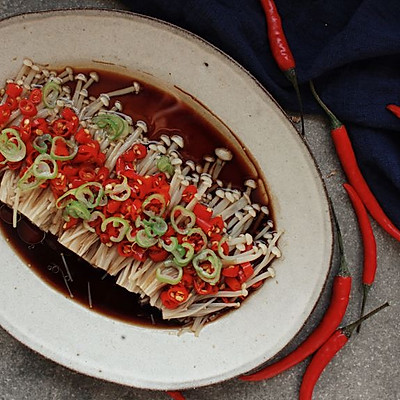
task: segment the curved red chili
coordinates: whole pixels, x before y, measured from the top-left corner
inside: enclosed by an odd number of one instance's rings
[[[324,369],[343,346],[347,343],[353,332],[362,322],[389,305],[390,304],[386,303],[374,310],[357,321],[345,327],[336,330],[320,348],[313,357],[303,377],[299,395],[299,400],[311,400],[315,385]]]
[[[271,378],[296,365],[313,353],[322,345],[337,328],[342,320],[348,305],[351,287],[352,278],[349,276],[336,276],[333,283],[332,295],[330,304],[321,322],[309,337],[294,351],[282,359],[266,367],[255,373],[240,377],[241,380],[248,381],[257,381]]]
[[[346,344],[349,339],[341,330],[336,330],[333,334],[322,346],[315,355],[308,366],[304,375],[300,389],[299,400],[311,400],[315,385],[324,369],[329,363],[338,351]]]
[[[296,64],[285,34],[283,30],[281,19],[274,1],[272,0],[261,0],[261,4],[263,8],[266,17],[268,37],[272,54],[278,66],[292,84],[295,89],[300,108],[302,129],[302,134],[304,135],[305,128],[304,127],[303,106],[297,80],[297,75],[295,69]]]
[[[393,237],[400,242],[400,230],[391,222],[382,209],[377,200],[369,188],[358,166],[354,151],[345,126],[337,118],[322,101],[316,92],[313,83],[310,82],[311,91],[317,101],[327,114],[331,122],[332,126],[331,135],[340,161],[343,169],[350,183],[355,190],[370,214],[381,227]]]
[[[366,209],[360,198],[352,186],[348,184],[343,184],[344,187],[348,194],[356,213],[362,237],[364,254],[363,269],[363,275],[362,279],[363,285],[363,298],[361,310],[361,316],[363,313],[365,308],[366,300],[369,290],[375,279],[377,267],[377,253],[375,237],[372,228]]]
[[[400,106],[394,104],[390,104],[386,106],[386,109],[390,111],[398,118],[400,118]]]

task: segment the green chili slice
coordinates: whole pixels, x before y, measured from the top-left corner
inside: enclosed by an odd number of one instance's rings
[[[158,241],[158,239],[157,238],[149,237],[143,228],[142,230],[140,230],[136,233],[135,240],[138,245],[143,248],[148,248],[154,246]]]
[[[32,144],[35,149],[40,153],[46,153],[48,150],[48,146],[46,143],[47,141],[50,145],[52,143],[53,139],[51,135],[49,134],[45,134],[38,136],[34,139]]]
[[[129,128],[127,121],[123,118],[115,114],[107,114],[103,113],[93,118],[93,121],[99,128],[104,130],[109,140],[115,140],[123,137],[127,135]]]
[[[188,232],[187,237],[187,239],[186,239],[189,243],[193,243],[190,240],[190,236],[192,236],[199,235],[201,238],[203,242],[203,244],[200,249],[197,250],[198,253],[206,248],[207,248],[208,241],[208,237],[207,236],[201,228],[193,228]]]
[[[151,217],[150,222],[151,220],[152,225],[152,229],[156,236],[160,236],[164,235],[167,231],[168,230],[168,226],[166,222],[163,218],[159,217]]]
[[[183,268],[179,266],[175,265],[171,262],[167,262],[171,260],[166,260],[163,265],[159,266],[156,271],[156,277],[158,281],[172,285],[178,284],[181,280],[183,275]],[[171,274],[177,275],[175,276],[171,276]]]
[[[83,203],[88,208],[96,208],[99,204],[102,197],[104,193],[104,189],[101,183],[97,182],[87,182],[76,189],[75,195],[76,199]],[[91,189],[98,188],[97,194]]]
[[[40,186],[45,180],[46,179],[40,179],[35,176],[32,171],[32,168],[29,168],[25,173],[19,180],[17,184],[18,188],[22,191],[31,190],[36,188]]]
[[[184,242],[180,245],[179,245],[183,250],[183,255],[178,249],[172,252],[174,256],[173,260],[175,264],[181,267],[184,267],[188,265],[191,261],[194,255],[194,248],[192,244],[185,242]]]
[[[46,107],[52,109],[56,108],[57,100],[58,98],[61,93],[61,85],[55,81],[51,80],[46,83],[42,90],[43,94],[43,101]]]
[[[10,162],[17,162],[23,160],[26,154],[26,148],[25,144],[22,140],[17,130],[12,128],[6,128],[8,129],[3,129],[0,135],[0,153]]]
[[[106,218],[105,216],[102,212],[98,211],[93,211],[91,214],[89,219],[83,221],[83,224],[85,228],[89,231],[94,233],[96,232],[94,228],[89,225],[89,223],[94,221],[98,218],[101,218],[103,222]]]
[[[91,215],[90,212],[86,206],[80,202],[76,200],[73,200],[67,204],[63,213],[64,219],[69,222],[69,217],[78,218],[85,220],[89,220]]]
[[[118,201],[125,201],[130,197],[131,193],[131,189],[129,185],[128,184],[128,180],[126,176],[123,176],[123,182],[115,185],[112,190],[107,193],[111,199]]]
[[[164,196],[160,194],[156,193],[147,197],[142,204],[142,212],[148,216],[161,216],[164,214],[166,207],[166,200]],[[160,203],[159,209],[155,212],[151,209],[156,207],[157,203]],[[153,201],[155,203],[154,207],[149,207],[147,206],[152,206]]]
[[[211,284],[211,285],[215,285],[219,281],[222,267],[222,262],[212,249],[205,249],[195,256],[192,261],[194,267],[198,276],[203,280]],[[203,268],[202,263],[206,263],[207,269]],[[211,271],[208,271],[209,267]]]
[[[182,206],[178,205],[173,208],[170,217],[172,226],[176,232],[185,235],[194,227],[196,220],[196,216],[193,212],[186,209]],[[182,228],[180,225],[182,222],[185,224]],[[177,212],[180,215],[176,216]]]
[[[102,222],[101,227],[101,231],[105,232],[107,228],[107,225],[111,223],[115,228],[120,227],[119,233],[117,237],[111,236],[110,237],[111,241],[116,243],[121,242],[130,228],[129,222],[126,220],[120,217],[109,217]]]
[[[126,235],[126,239],[130,242],[135,242],[135,236],[133,235],[134,229],[133,227],[130,227],[127,232]]]
[[[58,166],[55,160],[48,154],[44,153],[37,156],[34,162],[30,168],[32,168],[32,172],[38,179],[42,179],[46,180],[49,179],[53,179],[57,176],[58,172]]]
[[[169,245],[165,243],[165,241],[161,239],[161,241],[163,248],[167,251],[172,253],[173,252],[176,250],[179,243],[177,238],[172,236],[172,237],[168,238],[172,241],[171,242]]]
[[[67,197],[72,196],[74,196],[75,197],[77,189],[75,188],[73,189],[71,189],[66,192],[56,200],[55,204],[57,209],[61,209],[66,207],[73,199]]]

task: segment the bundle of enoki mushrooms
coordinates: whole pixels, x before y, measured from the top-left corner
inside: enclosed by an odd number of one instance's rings
[[[0,157],[1,165],[0,200],[14,209],[14,223],[19,211],[42,230],[56,235],[60,243],[93,265],[116,277],[116,284],[140,295],[142,301],[160,309],[164,319],[178,319],[184,327],[198,333],[204,324],[225,310],[239,307],[251,289],[257,289],[267,278],[275,276],[270,262],[281,254],[276,244],[281,233],[276,231],[267,206],[252,203],[251,195],[257,184],[252,178],[245,181],[243,191],[219,180],[220,172],[233,155],[227,148],[217,148],[214,155],[205,155],[202,164],[183,159],[179,151],[184,147],[183,137],[162,135],[157,141],[146,138],[147,126],[144,121],[135,121],[124,113],[122,103],[114,99],[129,94],[140,95],[140,86],[136,81],[129,87],[91,97],[88,90],[100,79],[97,73],[77,74],[69,67],[60,72],[51,71],[26,59],[16,77],[8,81],[0,93]]]

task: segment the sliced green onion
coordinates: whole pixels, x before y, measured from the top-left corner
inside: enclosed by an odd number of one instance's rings
[[[138,245],[143,248],[148,248],[154,246],[158,241],[158,239],[157,238],[153,238],[148,236],[144,229],[142,230],[140,230],[136,233],[135,240]]]
[[[184,267],[188,265],[192,259],[194,255],[194,248],[192,244],[185,242],[184,242],[180,245],[184,250],[183,254],[176,250],[172,252],[174,256],[173,260],[175,264],[181,267]]]
[[[158,170],[162,172],[167,172],[171,177],[174,173],[174,169],[168,156],[162,155],[158,160],[156,165],[157,165]]]
[[[166,222],[163,218],[159,217],[151,217],[152,227],[153,232],[158,236],[162,236],[163,235],[167,232],[168,228],[168,226]]]
[[[171,244],[166,244],[164,240],[161,239],[161,242],[164,249],[169,252],[172,252],[176,250],[179,243],[177,238],[175,237],[170,237],[169,239],[171,240]]]
[[[130,242],[135,242],[135,236],[133,234],[134,228],[132,227],[130,227],[126,234],[126,239]]]
[[[120,217],[109,217],[102,222],[101,229],[104,233],[105,232],[108,224],[112,223],[113,227],[118,228],[116,227],[120,227],[120,229],[119,233],[117,237],[110,236],[110,240],[117,243],[122,241],[126,234],[130,228],[129,222],[126,220]]]
[[[144,230],[147,235],[148,236],[152,238],[156,237],[158,235],[154,232],[153,227],[153,223],[149,221],[145,220],[142,221],[144,228]]]
[[[129,128],[127,121],[123,118],[115,114],[101,114],[93,118],[93,122],[101,129],[105,130],[107,137],[111,140],[115,140],[123,137],[127,135]]]
[[[44,134],[39,136],[38,136],[34,139],[32,144],[35,149],[40,153],[46,153],[48,150],[48,145],[45,143],[48,142],[51,144],[53,139],[51,135],[49,134]]]
[[[0,153],[10,162],[17,162],[23,160],[26,154],[26,148],[25,144],[22,140],[17,130],[12,128],[6,128],[8,129],[3,129],[0,135]]]
[[[179,205],[173,208],[170,217],[172,226],[176,232],[185,235],[192,229],[195,224],[196,220],[196,215],[191,211],[190,211]],[[179,221],[183,221],[187,222],[186,223],[185,227],[179,227],[178,222]],[[181,214],[177,217],[174,215],[178,212]],[[188,218],[189,218],[189,221],[184,221]]]
[[[34,162],[31,167],[32,169],[32,173],[39,179],[53,179],[57,176],[58,172],[58,166],[56,161],[48,154],[44,153],[37,156]]]
[[[75,157],[78,152],[78,146],[75,142],[71,140],[67,140],[63,137],[59,136],[55,136],[52,141],[52,143],[50,153],[53,159],[58,160],[64,161],[71,160]],[[63,141],[66,146],[69,150],[69,155],[65,156],[57,155],[55,153],[57,145],[57,141]]]
[[[175,254],[176,254],[181,257],[183,257],[186,253],[186,251],[184,247],[180,244],[179,243],[174,253]]]
[[[131,193],[131,189],[129,185],[128,184],[128,180],[126,176],[123,176],[123,182],[119,184],[116,184],[113,189],[109,192],[107,193],[111,199],[118,201],[124,201],[128,199],[130,197]]]
[[[45,180],[46,179],[40,179],[35,176],[32,171],[32,165],[24,174],[19,180],[17,184],[18,188],[22,191],[31,190],[36,188],[40,186]]]
[[[188,238],[192,235],[200,235],[204,243],[203,246],[197,251],[199,252],[207,248],[208,238],[207,236],[201,228],[193,228],[188,232],[187,236]]]
[[[95,212],[92,212],[89,219],[83,221],[83,224],[86,229],[91,232],[96,232],[94,228],[89,225],[89,223],[94,221],[98,218],[101,218],[103,222],[106,218],[105,216],[102,212],[98,211],[93,211]]]
[[[97,182],[87,182],[76,189],[75,195],[77,199],[84,204],[89,208],[96,208],[99,204],[102,197],[104,193],[104,189],[101,183]],[[97,188],[99,192],[95,193],[91,188]]]
[[[74,196],[75,197],[77,189],[75,188],[73,189],[71,189],[66,192],[56,200],[55,204],[57,209],[61,209],[66,207],[73,199],[66,199],[70,196]]]
[[[222,267],[222,263],[218,256],[217,256],[213,250],[209,249],[205,249],[195,256],[192,261],[194,267],[199,277],[206,282],[210,283],[211,285],[215,285],[219,281]],[[213,271],[210,273],[204,269],[201,264],[204,262],[208,262],[211,264]]]
[[[76,200],[73,200],[67,204],[63,213],[64,219],[69,222],[69,217],[78,218],[85,220],[89,220],[91,216],[90,212],[86,206],[80,202]]]
[[[158,193],[156,193],[147,197],[142,204],[142,209],[143,213],[149,216],[161,216],[164,214],[166,207],[166,200],[164,196]],[[161,203],[161,207],[158,213],[156,214],[151,210],[147,210],[146,207],[150,204],[151,204],[153,200],[156,200]]]
[[[56,108],[57,100],[58,98],[61,93],[61,85],[54,81],[48,81],[45,85],[42,90],[43,94],[43,101],[46,107],[52,109]]]
[[[140,216],[138,216],[135,221],[135,227],[138,228],[143,226],[144,227],[145,225],[142,220]]]
[[[181,267],[168,262],[168,259],[164,264],[158,267],[156,271],[156,277],[159,282],[166,283],[172,285],[178,284],[181,280],[183,275],[183,268]],[[174,273],[175,277],[171,276],[171,273]]]

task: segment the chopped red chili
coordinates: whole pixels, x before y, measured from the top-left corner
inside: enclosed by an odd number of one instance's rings
[[[40,103],[42,99],[42,93],[41,89],[37,88],[32,90],[29,96],[29,100],[35,105],[41,104]]]
[[[143,144],[137,143],[132,147],[132,150],[135,155],[136,159],[140,159],[138,160],[145,158],[147,154],[147,148]]]
[[[9,106],[10,105],[4,104],[2,105],[0,105],[0,124],[7,122],[11,114],[11,110]]]
[[[211,209],[204,205],[203,204],[197,203],[194,208],[193,211],[197,218],[199,218],[207,222],[208,222],[211,220],[212,214],[213,213]],[[192,197],[193,199],[194,195],[194,193]],[[189,199],[188,203],[190,201]]]
[[[194,197],[194,196],[197,192],[197,187],[193,185],[190,185],[186,187],[182,194],[182,201],[186,203],[189,203]],[[195,213],[197,216],[196,212]]]
[[[20,111],[24,116],[31,117],[35,116],[37,113],[37,111],[36,107],[32,101],[28,99],[21,99],[19,102],[18,106]]]
[[[14,98],[14,99],[20,96],[22,93],[23,88],[19,85],[15,83],[11,82],[7,84],[6,89],[6,93],[10,98]]]

